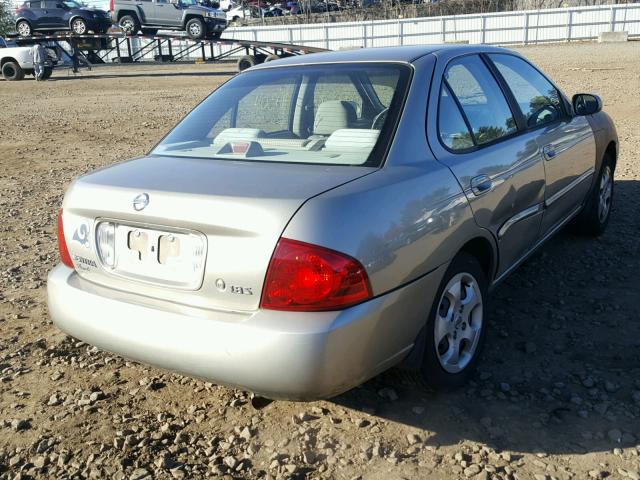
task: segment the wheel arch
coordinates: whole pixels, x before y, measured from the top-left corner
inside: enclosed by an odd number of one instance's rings
[[[3,65],[4,67],[4,64],[9,62],[13,62],[19,65],[20,67],[20,63],[15,58],[7,56],[8,57],[3,57],[0,61],[0,67],[1,69]]]
[[[191,13],[186,15],[183,21],[182,28],[184,29],[189,21],[193,19],[199,19],[203,24],[204,28],[206,28],[205,20],[203,16],[197,14]]]
[[[70,28],[73,21],[79,18],[83,20],[87,26],[88,28],[89,21],[81,15],[76,13],[71,16],[68,22]]]
[[[489,284],[491,284],[495,275],[497,264],[497,249],[494,243],[484,236],[479,235],[466,242],[458,251],[456,255],[462,252],[468,253],[478,260]]]
[[[117,15],[117,20],[119,22],[123,16],[131,16],[140,23],[140,17],[136,11],[130,10],[120,10]]]
[[[607,157],[611,158],[613,170],[615,171],[617,162],[618,152],[617,143],[613,140],[611,140],[605,149],[604,156],[609,156]]]

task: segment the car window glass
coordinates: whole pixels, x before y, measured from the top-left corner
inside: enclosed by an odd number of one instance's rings
[[[451,95],[446,85],[443,85],[440,96],[438,116],[439,114],[438,124],[439,134],[442,141],[447,147],[453,150],[463,150],[474,146],[473,140],[462,115],[455,101]]]
[[[260,85],[238,102],[238,108],[236,118],[236,124],[242,126],[242,128],[257,128],[269,132],[284,131],[289,129],[289,120],[291,109],[291,102],[296,83],[286,80],[265,85]]]
[[[62,6],[60,3],[53,1],[45,1],[47,2],[43,2],[43,8],[49,9],[62,8]]]
[[[381,75],[371,75],[369,79],[374,90],[378,98],[384,107],[389,107],[393,98],[394,93],[396,89],[398,78],[392,76],[379,74]]]
[[[499,86],[481,59],[477,55],[463,57],[451,64],[445,74],[445,78],[452,92],[457,98],[471,127],[476,143],[480,145],[491,142],[512,133],[517,129],[513,115]]]
[[[527,62],[512,55],[500,54],[489,55],[511,90],[527,122],[528,127],[532,127],[553,122],[560,118],[562,111],[559,92],[544,76]]]
[[[352,104],[356,111],[357,117],[360,118],[362,114],[362,110],[363,102],[361,97],[351,79],[348,75],[324,75],[317,80],[314,92],[314,112],[317,112],[320,104],[334,100],[339,96],[342,100],[347,101]]]

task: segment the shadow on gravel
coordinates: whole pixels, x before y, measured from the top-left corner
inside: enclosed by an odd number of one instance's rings
[[[424,430],[422,437],[431,445],[451,445],[467,440],[479,441],[499,450],[554,454],[604,451],[640,443],[640,310],[638,306],[640,261],[640,181],[617,181],[611,221],[605,234],[596,239],[577,237],[565,230],[551,240],[493,293],[489,310],[490,328],[480,366],[473,382],[463,389],[447,393],[429,392],[397,371],[390,371],[353,390],[333,399],[334,403],[382,418]]]

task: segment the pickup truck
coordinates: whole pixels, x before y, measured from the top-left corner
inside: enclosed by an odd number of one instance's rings
[[[34,75],[34,70],[32,46],[18,46],[12,43],[8,43],[4,38],[0,37],[0,69],[5,80],[10,81],[18,81],[23,79],[27,75]],[[53,71],[53,62],[50,57],[45,63],[45,70],[42,79],[48,79],[51,75]],[[49,56],[49,48],[47,51]]]
[[[201,40],[207,38],[218,39],[227,26],[227,21],[225,11],[200,5],[194,0],[153,0],[149,1],[127,0],[110,0],[110,9],[113,22],[118,24],[127,35],[134,35],[140,31],[144,34],[155,35],[158,30],[176,30],[185,31],[192,40]]]

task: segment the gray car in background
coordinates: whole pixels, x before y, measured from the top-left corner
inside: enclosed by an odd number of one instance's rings
[[[432,387],[455,387],[468,380],[476,366],[488,327],[487,293],[565,224],[584,234],[599,235],[609,222],[618,145],[616,132],[597,95],[576,94],[570,102],[534,64],[506,49],[476,46],[417,46],[324,53],[273,61],[239,74],[211,94],[147,155],[80,177],[68,188],[58,220],[61,263],[48,276],[48,303],[53,320],[63,331],[101,348],[137,360],[275,398],[304,399],[335,396],[398,364],[416,371]]]
[[[111,0],[110,5],[111,18],[127,35],[134,35],[139,32],[150,35],[154,35],[160,30],[177,30],[184,31],[192,40],[200,40],[208,38],[219,38],[227,26],[226,13],[219,9],[202,6],[194,0],[148,0],[144,1],[126,0]]]

